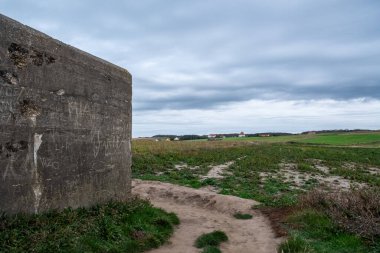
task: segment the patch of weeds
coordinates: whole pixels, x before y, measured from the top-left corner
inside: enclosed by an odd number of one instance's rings
[[[348,192],[327,193],[320,191],[311,191],[300,200],[304,207],[313,208],[322,212],[332,219],[335,223],[335,225],[340,227],[343,230],[375,242],[380,236],[380,188],[378,187],[355,189]]]
[[[199,188],[203,186],[202,182],[199,181],[197,177],[182,178],[179,173],[177,173],[167,172],[167,173],[160,175],[156,175],[148,174],[139,176],[138,178],[144,180],[160,181],[165,182],[181,185],[190,187],[198,189]]]
[[[375,175],[368,173],[368,170],[361,168],[351,169],[349,168],[340,167],[333,169],[330,173],[334,175],[337,175],[353,181],[359,182],[363,182],[373,186],[380,186],[380,177],[377,175]]]
[[[210,233],[204,234],[198,237],[195,242],[195,246],[198,248],[203,248],[208,246],[212,246],[217,247],[223,242],[227,241],[228,240],[228,236],[222,231],[217,230]]]
[[[212,246],[207,246],[203,249],[202,253],[221,253],[221,250],[219,248]]]
[[[287,221],[292,224],[298,224],[296,226],[308,231],[308,235],[313,238],[324,238],[324,236],[335,232],[335,228],[330,219],[325,215],[310,209],[308,210],[304,210],[301,212],[296,213],[288,217]]]
[[[257,201],[261,201],[264,203],[269,206],[289,206],[294,205],[297,201],[300,190],[294,189],[292,189],[290,183],[287,183],[277,179],[272,178],[274,179],[267,180],[264,185],[263,190],[264,190],[264,194],[262,199]]]
[[[292,235],[287,242],[283,243],[280,247],[280,249],[284,249],[284,252],[305,252],[326,253],[324,252],[338,253],[342,252],[363,253],[372,252],[366,243],[357,236],[346,232],[338,228],[328,216],[315,210],[310,209],[306,209],[292,215],[287,220],[289,226],[291,227]],[[285,251],[287,247],[291,250],[295,251]],[[306,249],[309,251],[301,251]]]
[[[309,178],[311,179],[306,180],[302,186],[303,189],[307,190],[311,190],[317,186],[319,185],[319,181],[318,180],[314,178]]]
[[[249,172],[242,176],[229,176],[225,178],[220,180],[220,184],[218,185],[221,194],[234,195],[243,198],[254,199],[260,202],[265,205],[270,206],[288,206],[292,205],[296,203],[298,198],[298,194],[302,192],[301,190],[297,189],[293,189],[290,184],[282,181],[276,178],[268,178],[265,182],[261,184],[258,174]]]
[[[314,172],[319,173],[319,170],[310,165],[306,163],[300,163],[298,164],[297,165],[297,169],[302,172],[306,172],[310,173]]]
[[[94,206],[90,208],[80,208],[75,210],[68,208],[61,211],[52,211],[45,213],[33,215],[26,214],[8,215],[0,215],[0,252],[28,252],[31,250],[37,252],[129,252],[134,253],[141,252],[158,247],[168,240],[173,232],[173,226],[179,223],[178,217],[172,213],[168,213],[161,209],[155,208],[148,202],[140,199],[134,199],[126,203],[122,202],[110,202],[106,204]]]
[[[205,186],[209,186],[207,185],[214,186],[218,186],[218,180],[214,178],[207,178],[203,180],[202,181],[202,185]]]
[[[267,193],[271,195],[275,195],[280,193],[281,192],[288,191],[289,189],[289,185],[280,180],[273,178],[268,180],[267,180],[264,185],[264,188]]]
[[[235,213],[233,216],[237,219],[242,219],[244,220],[251,219],[254,217],[250,214],[244,213]]]
[[[279,253],[309,253],[314,252],[306,241],[300,237],[296,235],[292,235],[289,239],[281,244],[278,250]]]

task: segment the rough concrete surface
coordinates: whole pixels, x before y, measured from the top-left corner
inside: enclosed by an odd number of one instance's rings
[[[130,196],[131,188],[131,113],[132,79],[128,71],[60,42],[4,16],[0,15],[0,190],[0,210],[10,213],[21,212],[39,212],[54,208],[87,206],[113,199],[124,200]]]

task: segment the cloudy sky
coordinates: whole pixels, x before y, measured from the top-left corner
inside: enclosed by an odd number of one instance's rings
[[[133,133],[134,137],[158,134],[199,134],[237,132],[244,131],[250,133],[272,131],[298,132],[307,130],[368,128],[380,130],[380,0],[182,0],[60,0],[0,0],[0,13],[8,16],[69,44],[128,69],[133,74]]]

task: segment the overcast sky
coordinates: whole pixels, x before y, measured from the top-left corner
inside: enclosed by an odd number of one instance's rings
[[[370,129],[380,129],[380,0],[185,0],[101,0],[0,0],[0,13],[8,16],[69,44],[128,69],[133,74],[133,136],[150,136],[156,134],[200,134],[237,132],[244,131],[250,133],[270,131],[297,132],[308,130],[365,128]]]

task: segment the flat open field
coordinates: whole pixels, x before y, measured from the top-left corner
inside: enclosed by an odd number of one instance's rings
[[[294,142],[314,144],[339,145],[367,145],[376,146],[380,147],[380,132],[362,132],[358,133],[350,133],[328,134],[313,134],[281,136],[261,137],[252,137],[239,138],[237,137],[227,138],[223,141],[245,141],[264,142],[268,143],[287,142]]]
[[[290,208],[299,210],[279,220],[275,226],[280,231],[285,230],[290,239],[285,247],[290,247],[283,252],[380,252],[380,240],[376,231],[369,237],[360,236],[336,223],[331,215],[315,208],[307,207],[299,207],[302,203],[301,199],[317,189],[326,193],[326,197],[331,193],[347,192],[356,189],[372,189],[379,193],[380,181],[380,149],[378,145],[380,138],[380,133],[353,133],[349,134],[299,135],[296,136],[243,138],[236,139],[228,138],[223,141],[180,141],[174,142],[139,140],[133,141],[133,178],[159,181],[208,190],[223,194],[259,201],[263,209],[286,214]],[[309,251],[291,251],[297,246],[304,247]],[[374,208],[380,213],[380,201]],[[380,224],[375,222],[375,226],[380,231]],[[321,231],[316,231],[317,226],[322,226]]]

